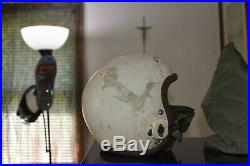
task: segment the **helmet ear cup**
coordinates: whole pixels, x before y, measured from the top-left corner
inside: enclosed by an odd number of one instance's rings
[[[161,140],[165,138],[168,134],[168,125],[167,118],[165,117],[161,118],[159,118],[154,121],[150,123],[149,128],[147,130],[147,135],[153,139],[155,144],[159,144]]]
[[[169,104],[168,99],[168,91],[169,87],[173,82],[177,80],[178,77],[176,73],[173,73],[173,74],[169,76],[164,80],[162,85],[161,92],[162,103],[164,107],[168,122],[168,132],[166,137],[162,140],[157,148],[166,148],[170,150],[174,144],[176,140],[181,141],[182,137],[182,133],[186,131],[190,124],[193,118],[194,114],[194,109],[184,106],[173,106]],[[160,131],[159,127],[157,131]]]
[[[17,116],[18,116],[22,119],[23,119],[28,123],[36,121],[40,114],[41,114],[42,110],[39,109],[37,105],[36,98],[36,94],[35,85],[33,85],[31,86],[25,90],[24,94],[23,94],[20,102],[19,107],[17,111]]]
[[[171,136],[172,132],[172,130],[169,124],[173,121],[173,117],[168,100],[168,91],[169,87],[173,82],[177,80],[178,77],[176,73],[174,73],[165,78],[165,79],[162,84],[161,91],[161,97],[164,110],[162,109],[158,110],[158,114],[164,117],[168,117],[166,118],[159,118],[157,121],[153,122],[155,124],[151,124],[148,129],[148,136],[152,137],[155,141],[154,143],[159,145],[147,151],[146,155],[150,155],[164,148],[167,148],[165,149],[170,150],[172,147],[175,141],[175,139]]]

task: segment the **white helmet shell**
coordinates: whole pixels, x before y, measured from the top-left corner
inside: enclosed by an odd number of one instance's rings
[[[82,109],[85,121],[90,131],[99,144],[104,140],[108,140],[113,144],[113,136],[123,136],[128,140],[141,140],[145,142],[150,139],[150,144],[148,150],[156,149],[163,141],[169,133],[168,115],[165,110],[168,105],[167,97],[166,93],[164,98],[162,93],[163,83],[171,75],[176,77],[175,79],[169,80],[165,89],[167,91],[169,84],[176,80],[178,75],[172,73],[167,65],[162,62],[158,57],[154,57],[147,55],[126,55],[113,59],[91,77],[84,89],[82,100]],[[166,102],[165,107],[164,107],[163,97]],[[139,145],[137,150],[141,151]]]

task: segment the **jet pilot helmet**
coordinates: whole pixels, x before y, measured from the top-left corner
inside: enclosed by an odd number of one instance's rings
[[[144,141],[151,140],[146,155],[149,155],[163,149],[171,149],[176,140],[180,141],[182,138],[182,133],[186,131],[194,115],[193,109],[185,106],[174,106],[169,103],[168,98],[168,89],[171,84],[177,80],[177,74],[173,73],[165,63],[160,58],[147,55],[124,55],[116,58],[112,60],[99,70],[90,78],[85,87],[82,98],[82,112],[86,123],[91,133],[99,144],[104,140],[108,140],[113,145],[113,136],[123,136],[128,140],[140,140]],[[118,153],[126,155],[138,155],[141,150],[139,146],[139,151],[126,151]]]

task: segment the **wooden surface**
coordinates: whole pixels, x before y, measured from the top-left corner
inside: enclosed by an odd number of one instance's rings
[[[94,142],[86,155],[82,161],[82,163],[247,163],[248,159],[248,156],[240,155],[228,155],[223,153],[210,151],[208,150],[204,150],[204,138],[184,138],[181,143],[176,143],[174,147],[172,152],[164,151],[159,152],[149,157],[129,157],[117,155],[106,152],[102,152],[97,142]]]
[[[84,87],[84,35],[84,8],[83,3],[74,3],[75,10],[76,28],[75,33],[76,31],[75,41],[76,45],[75,54],[75,73],[76,71],[75,80],[75,96],[76,116],[76,121],[77,127],[76,125],[77,141],[77,162],[80,162],[85,152],[84,151],[85,143],[87,142],[87,138],[84,137],[84,134],[87,135],[87,128],[83,118],[81,104],[82,94]]]

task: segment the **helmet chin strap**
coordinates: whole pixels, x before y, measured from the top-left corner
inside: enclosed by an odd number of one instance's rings
[[[46,152],[50,153],[49,154],[49,163],[52,163],[51,154],[50,131],[50,127],[49,110],[53,103],[53,98],[54,84],[57,71],[56,61],[52,55],[52,50],[39,50],[41,57],[39,61],[36,66],[35,75],[35,77],[36,85],[31,86],[27,89],[25,91],[20,102],[18,111],[17,112],[17,116],[20,116],[20,118],[25,120],[28,123],[36,121],[40,114],[42,113],[43,115],[44,126],[45,136]],[[47,120],[46,120],[44,111],[47,115]],[[46,124],[47,121],[47,126]]]

